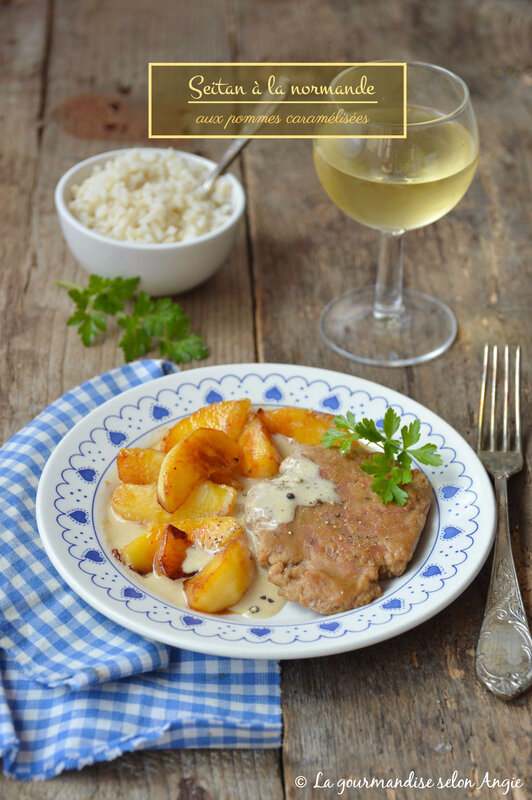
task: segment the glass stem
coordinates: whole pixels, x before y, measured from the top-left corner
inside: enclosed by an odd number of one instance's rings
[[[402,260],[403,232],[389,233],[382,232],[380,242],[373,314],[376,319],[395,318],[399,317],[404,311],[402,300],[403,266]]]

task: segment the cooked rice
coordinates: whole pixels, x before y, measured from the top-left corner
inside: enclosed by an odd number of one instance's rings
[[[228,178],[218,178],[209,197],[201,196],[200,186],[208,172],[208,167],[200,163],[188,161],[173,149],[169,148],[158,152],[143,150],[127,151],[111,159],[104,166],[96,165],[92,174],[82,182],[72,187],[72,199],[68,204],[69,209],[81,223],[100,234],[116,239],[144,243],[167,243],[192,240],[215,229],[224,223],[233,213],[232,188]]]

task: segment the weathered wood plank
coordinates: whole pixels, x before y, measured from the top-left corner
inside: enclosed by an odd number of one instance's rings
[[[0,274],[0,303],[1,315],[0,358],[2,365],[2,378],[0,382],[0,435],[3,441],[17,424],[17,405],[11,393],[14,374],[24,377],[26,414],[31,415],[34,408],[32,397],[39,384],[39,362],[31,344],[30,330],[35,322],[36,313],[25,315],[22,311],[23,296],[35,258],[30,242],[31,238],[30,229],[40,141],[40,122],[44,92],[44,72],[48,43],[48,20],[47,3],[17,3],[0,5],[0,49],[3,65],[0,75],[0,198],[3,234],[0,240],[0,255],[2,263]],[[50,318],[43,312],[42,324],[46,325]]]
[[[303,142],[257,142],[244,153],[251,211],[250,219],[259,352],[262,360],[293,362],[332,368],[381,382],[418,399],[445,418],[473,443],[483,341],[520,342],[530,351],[532,344],[528,310],[532,301],[530,275],[530,114],[529,109],[530,53],[524,41],[532,23],[531,8],[522,3],[340,2],[326,4],[313,0],[282,5],[283,28],[299,34],[279,39],[271,20],[269,2],[239,3],[239,38],[242,60],[267,57],[270,61],[324,59],[414,58],[439,63],[457,71],[469,83],[480,124],[482,150],[478,177],[457,210],[430,227],[407,235],[405,243],[406,284],[446,300],[458,314],[459,336],[451,351],[431,363],[402,371],[371,368],[339,358],[321,343],[317,328],[319,314],[326,302],[349,287],[373,283],[378,235],[347,219],[329,201],[314,175],[310,144]],[[486,771],[500,779],[518,776],[529,786],[532,777],[524,748],[530,737],[530,694],[506,706],[484,691],[474,676],[474,651],[483,612],[489,575],[489,565],[466,593],[437,618],[398,639],[362,651],[323,659],[287,662],[283,665],[284,769],[286,797],[334,797],[334,790],[312,788],[317,771],[334,780],[351,776],[407,778],[412,768],[420,776],[448,779],[453,771],[480,784]],[[515,537],[515,553],[529,613],[530,605],[530,483],[524,472],[512,481],[512,518],[522,534]],[[360,790],[363,798],[411,798],[423,796],[414,789],[381,790]],[[438,797],[469,796],[454,788],[438,790]],[[297,789],[294,779],[301,774],[310,782],[305,790]],[[495,797],[498,793],[485,787],[470,796]],[[512,796],[523,800],[529,790],[515,789]],[[525,381],[524,398],[529,409],[529,392]]]
[[[23,783],[0,779],[1,800],[110,800],[171,800],[250,800],[254,798],[277,800],[281,797],[278,751],[198,750],[170,751],[148,751],[125,755],[113,762],[87,767],[81,771],[64,773],[60,777],[39,783]]]

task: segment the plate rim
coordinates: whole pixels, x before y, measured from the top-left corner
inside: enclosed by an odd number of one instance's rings
[[[472,583],[488,557],[495,536],[496,516],[495,496],[491,482],[475,451],[457,430],[437,414],[419,402],[393,389],[361,377],[319,367],[273,362],[243,362],[200,367],[172,373],[138,384],[112,397],[94,409],[67,432],[51,453],[40,476],[36,500],[36,517],[39,534],[46,552],[54,567],[72,590],[93,608],[123,627],[151,640],[208,654],[242,658],[289,659],[323,656],[367,647],[396,637],[422,624],[445,609]],[[91,426],[92,420],[99,419],[101,423],[116,411],[111,406],[126,407],[130,395],[140,402],[138,395],[148,391],[155,396],[165,387],[178,389],[190,375],[196,389],[204,380],[228,376],[232,371],[254,373],[261,377],[275,375],[276,370],[288,381],[291,372],[302,371],[301,376],[309,383],[314,379],[329,380],[338,388],[343,385],[351,392],[364,391],[374,400],[381,399],[388,405],[401,405],[406,401],[408,408],[404,413],[413,413],[422,419],[427,412],[433,419],[429,424],[434,434],[439,435],[440,428],[434,429],[433,420],[441,424],[443,437],[455,438],[478,469],[478,479],[482,482],[482,508],[478,508],[479,513],[487,513],[491,528],[488,537],[483,530],[483,544],[474,566],[465,577],[445,592],[435,605],[420,606],[414,614],[392,615],[395,622],[393,633],[387,629],[389,622],[371,625],[359,634],[348,630],[340,637],[322,638],[307,642],[296,639],[291,645],[262,641],[267,653],[256,651],[261,641],[253,642],[194,635],[193,631],[180,630],[155,623],[140,616],[124,617],[123,606],[106,603],[107,594],[102,603],[97,594],[91,594],[84,584],[76,580],[76,573],[66,568],[53,546],[45,516],[46,484],[71,440],[78,441],[80,429]],[[323,616],[322,620],[335,620],[352,611]],[[230,623],[252,627],[253,622],[247,623],[232,619]],[[273,627],[275,623],[266,619],[255,622]],[[63,480],[64,465],[56,474]],[[355,381],[355,387],[343,383]],[[254,649],[253,655],[244,651]]]

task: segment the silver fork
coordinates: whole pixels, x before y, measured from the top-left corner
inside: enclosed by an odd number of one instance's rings
[[[494,549],[492,571],[486,608],[476,652],[476,670],[479,680],[498,697],[509,700],[526,691],[532,684],[532,640],[520,592],[512,554],[508,512],[507,479],[523,468],[520,416],[520,346],[515,349],[514,388],[514,412],[515,428],[513,449],[510,445],[511,435],[509,422],[510,392],[510,356],[508,344],[504,348],[504,359],[502,429],[502,442],[497,431],[498,348],[494,346],[490,360],[489,345],[485,345],[479,410],[477,451],[482,462],[495,481],[498,519]],[[491,359],[489,431],[486,443],[484,420]]]

